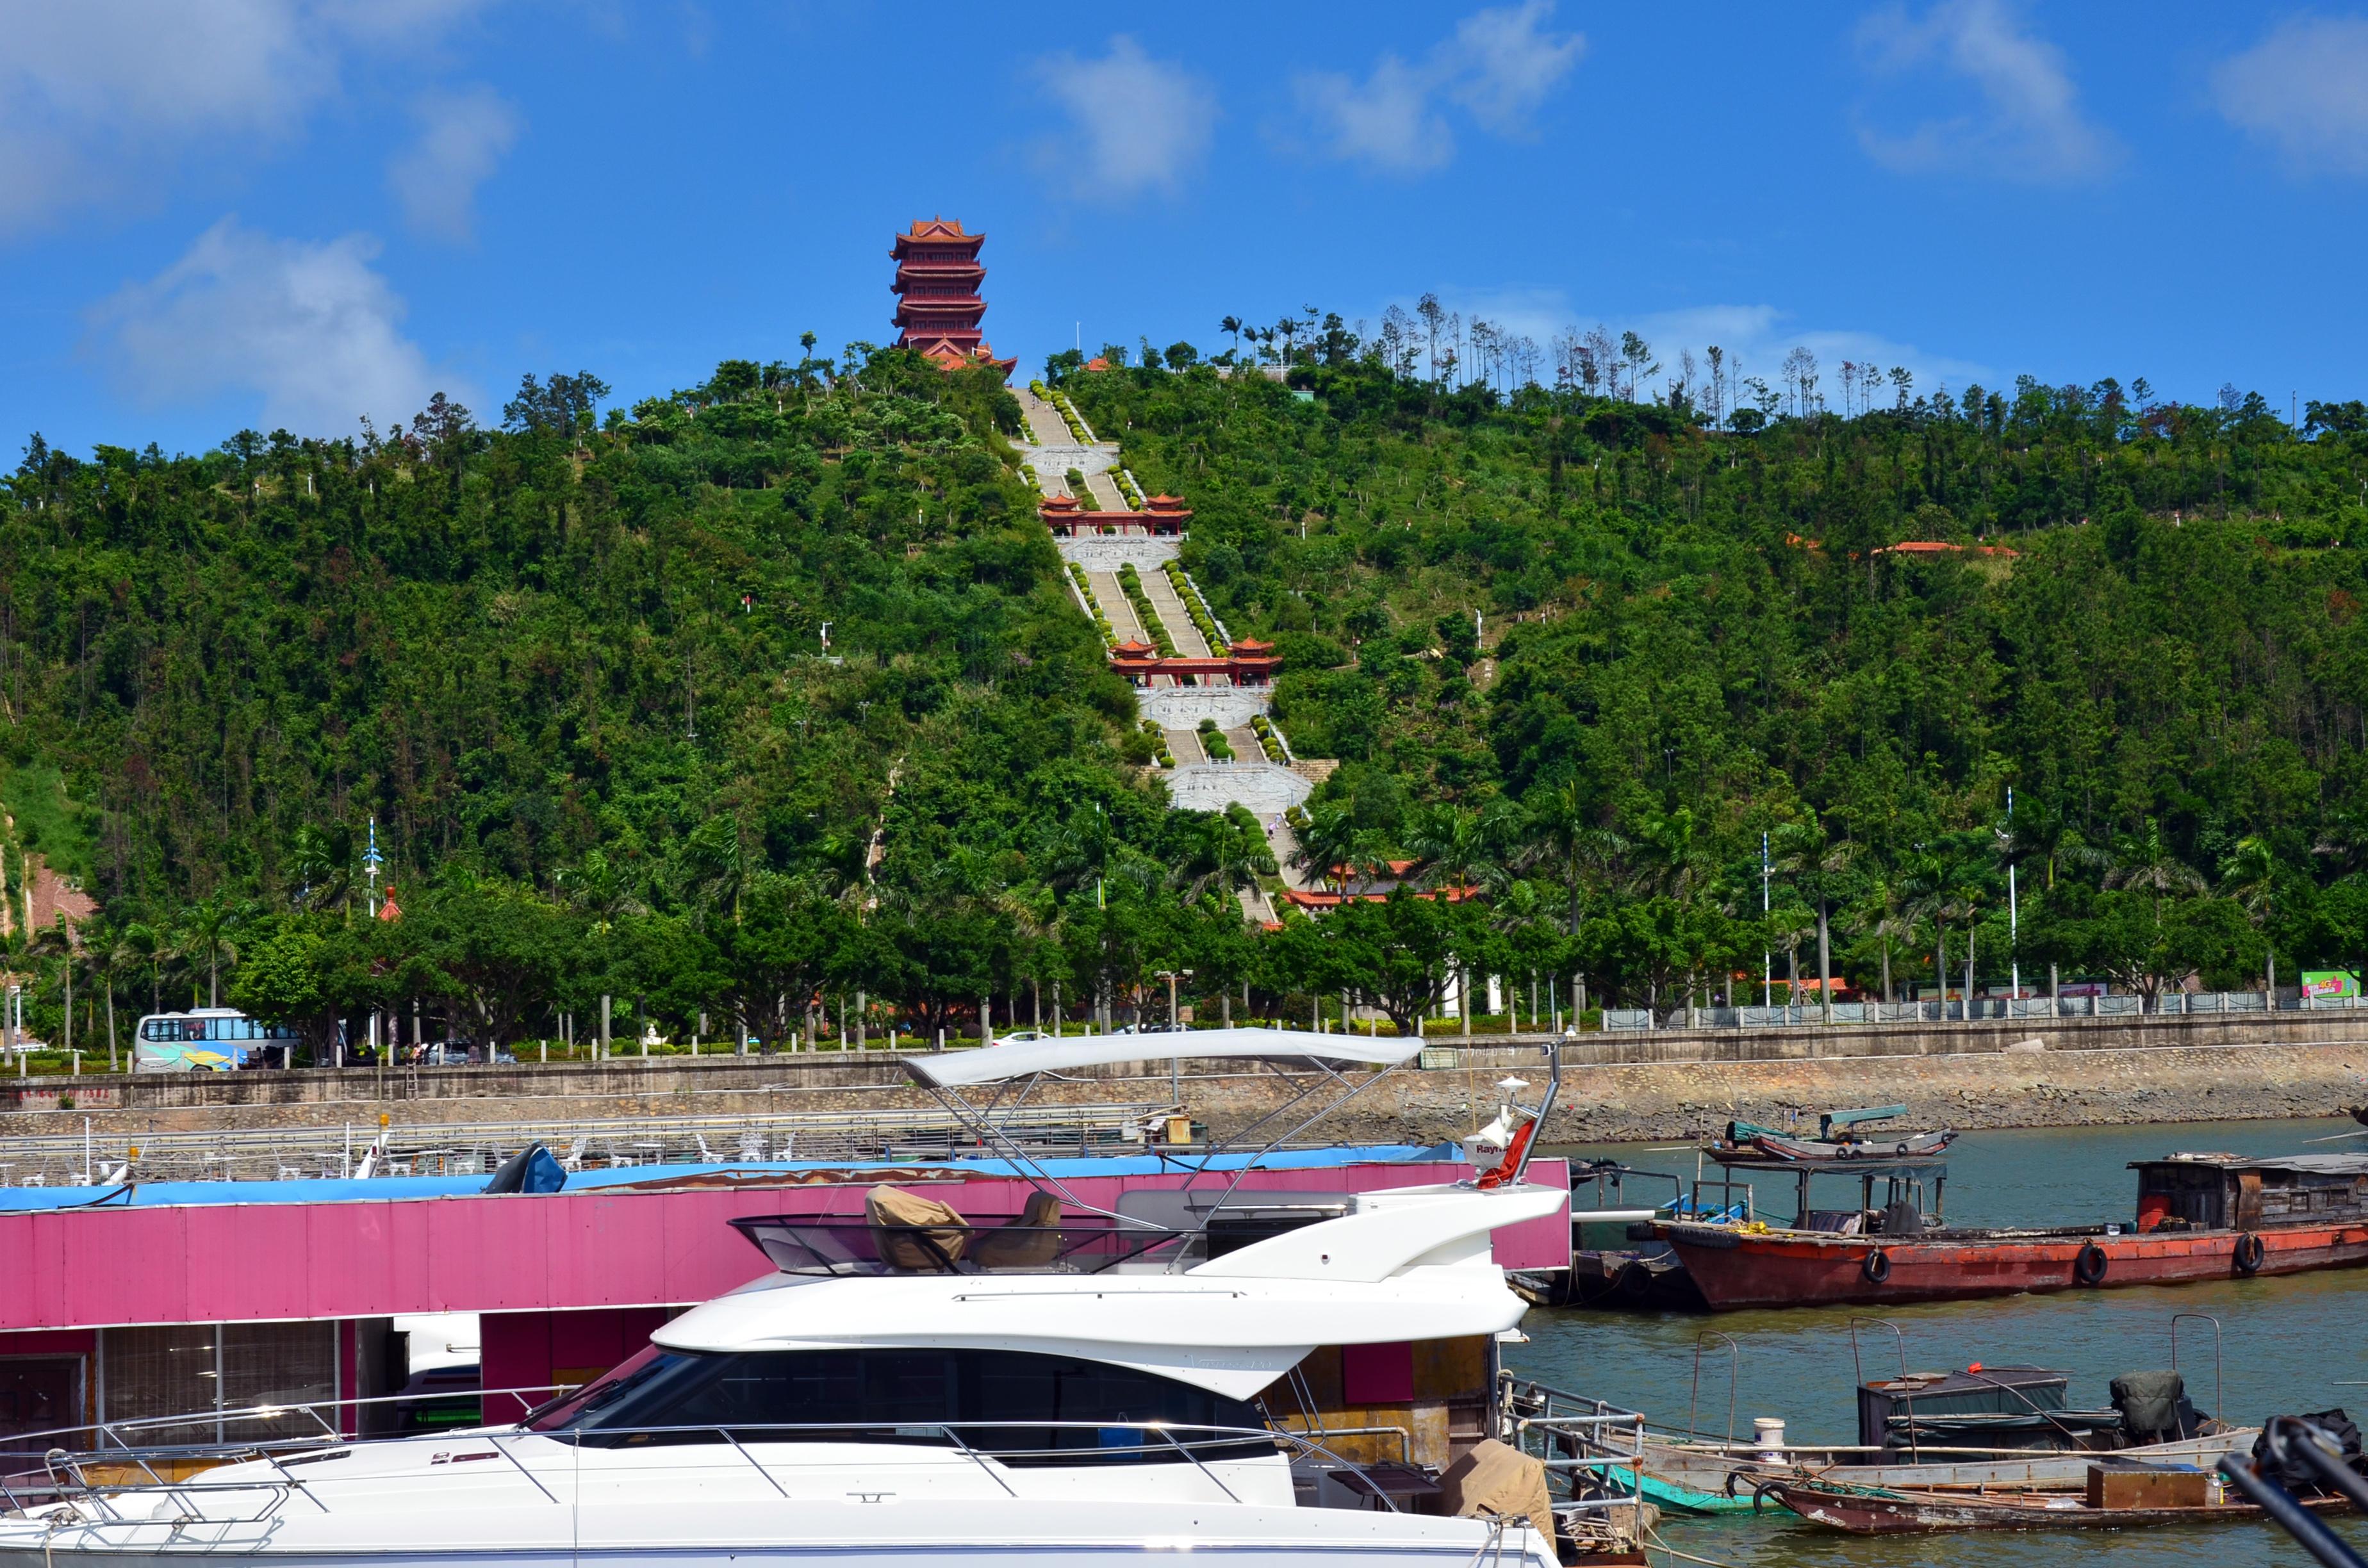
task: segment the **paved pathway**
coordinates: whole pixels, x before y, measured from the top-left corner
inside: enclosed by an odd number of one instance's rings
[[[1076,444],[1057,409],[1025,386],[1016,386],[1011,389],[1020,405],[1026,426],[1036,447],[1070,447]]]
[[[1211,656],[1211,649],[1193,622],[1164,571],[1152,570],[1137,573],[1153,608],[1167,631],[1180,654],[1187,657],[1204,658]]]
[[[1133,606],[1114,572],[1089,572],[1087,575],[1093,595],[1121,642],[1133,640],[1150,643],[1152,640],[1135,614]]]
[[[1268,763],[1253,731],[1240,724],[1224,731],[1236,756],[1231,765],[1213,762],[1192,726],[1165,728],[1165,740],[1178,767],[1166,771],[1172,801],[1179,809],[1213,811],[1243,803],[1258,817],[1290,888],[1307,885],[1289,861],[1297,846],[1281,810],[1304,801],[1312,786],[1288,769]],[[1119,559],[1133,559],[1147,598],[1180,656],[1209,657],[1212,652],[1157,563],[1175,553],[1175,540],[1094,537],[1057,541],[1064,556],[1086,566],[1091,592],[1119,639],[1155,642],[1111,569]],[[1073,494],[1065,475],[1073,468],[1086,477],[1081,502],[1100,510],[1129,510],[1112,476],[1119,448],[1107,442],[1080,443],[1070,432],[1058,409],[1025,386],[1014,386],[1028,434],[1019,449],[1045,496]],[[1274,907],[1262,891],[1247,890],[1241,897],[1246,915],[1254,919],[1274,920]],[[1155,676],[1154,685],[1164,692],[1174,689],[1173,677]],[[1265,693],[1251,699],[1263,711]]]

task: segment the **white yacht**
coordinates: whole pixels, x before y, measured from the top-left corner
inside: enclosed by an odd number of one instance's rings
[[[50,1488],[0,1518],[0,1568],[146,1568],[191,1563],[666,1568],[748,1559],[943,1563],[980,1552],[1095,1563],[1186,1551],[1223,1551],[1243,1562],[1554,1568],[1553,1516],[1536,1460],[1512,1489],[1444,1506],[1438,1475],[1403,1460],[1343,1456],[1353,1445],[1308,1396],[1311,1352],[1449,1341],[1493,1348],[1524,1311],[1490,1254],[1492,1230],[1558,1212],[1567,1195],[1520,1182],[1530,1131],[1547,1107],[1519,1107],[1512,1086],[1500,1119],[1470,1145],[1488,1165],[1476,1181],[1346,1195],[1299,1207],[1242,1189],[1240,1174],[1198,1167],[1183,1184],[1102,1210],[1044,1179],[1020,1216],[965,1214],[929,1193],[869,1188],[860,1214],[735,1221],[775,1266],[765,1277],[671,1320],[628,1362],[511,1425],[416,1437],[158,1454],[120,1430],[50,1455]],[[1144,1040],[1034,1041],[907,1061],[916,1083],[973,1112],[991,1141],[996,1114],[1056,1073],[1140,1057]],[[1395,1066],[1419,1043],[1236,1029],[1187,1037],[1190,1054],[1259,1058],[1313,1072],[1354,1094],[1348,1071]],[[961,1097],[973,1086],[994,1091],[985,1109]]]

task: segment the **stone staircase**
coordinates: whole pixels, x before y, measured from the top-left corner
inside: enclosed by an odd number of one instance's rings
[[[1277,765],[1265,757],[1250,722],[1270,710],[1268,691],[1225,684],[1178,686],[1168,676],[1154,676],[1154,686],[1137,691],[1138,712],[1160,726],[1178,766],[1166,773],[1172,804],[1178,810],[1219,812],[1238,803],[1257,815],[1290,887],[1301,886],[1302,878],[1288,863],[1297,846],[1283,813],[1305,802],[1324,768]],[[1121,565],[1135,566],[1152,608],[1180,654],[1203,657],[1212,653],[1161,568],[1180,551],[1179,540],[1144,535],[1090,535],[1054,540],[1061,558],[1084,569],[1097,599],[1119,638],[1153,642],[1118,581]],[[1108,442],[1077,443],[1056,407],[1026,386],[1013,386],[1030,438],[1018,445],[1043,495],[1073,494],[1066,474],[1073,468],[1084,476],[1087,494],[1076,498],[1096,509],[1129,509],[1113,478],[1119,448]],[[1212,760],[1198,736],[1201,720],[1214,720],[1236,755],[1232,763]],[[1273,906],[1261,890],[1244,898],[1245,913],[1254,919],[1274,919]]]

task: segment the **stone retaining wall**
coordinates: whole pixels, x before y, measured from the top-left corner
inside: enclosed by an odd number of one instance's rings
[[[1735,1116],[1763,1121],[1848,1105],[1906,1102],[1917,1122],[1970,1127],[2128,1123],[2330,1114],[2368,1101],[2368,1024],[2322,1014],[2264,1017],[2063,1020],[2034,1034],[2024,1023],[1588,1036],[1565,1045],[1565,1094],[1548,1135],[1557,1141],[1687,1136]],[[85,1118],[97,1131],[351,1124],[561,1120],[670,1115],[759,1115],[930,1105],[883,1052],[866,1060],[833,1053],[484,1067],[203,1074],[98,1075],[0,1085],[1,1134],[79,1131]],[[1463,1051],[1442,1038],[1429,1053],[1433,1067],[1395,1074],[1324,1126],[1327,1137],[1364,1142],[1428,1141],[1462,1134],[1492,1112],[1495,1079],[1508,1071],[1540,1081],[1540,1051],[1500,1043]],[[1186,1074],[1182,1096],[1196,1115],[1222,1131],[1273,1109],[1281,1080],[1269,1074]],[[1039,1103],[1154,1102],[1168,1097],[1169,1063],[1157,1058],[1103,1069],[1039,1089]],[[98,1108],[97,1090],[112,1090],[117,1108]],[[60,1092],[77,1096],[76,1108],[54,1108]]]

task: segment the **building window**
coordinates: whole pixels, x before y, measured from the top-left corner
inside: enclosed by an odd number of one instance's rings
[[[163,1423],[142,1428],[142,1437],[157,1444],[257,1439],[320,1432],[319,1425],[300,1413],[235,1418],[227,1413],[258,1407],[282,1407],[334,1401],[338,1395],[336,1324],[318,1322],[176,1325],[103,1329],[99,1343],[99,1419]]]

